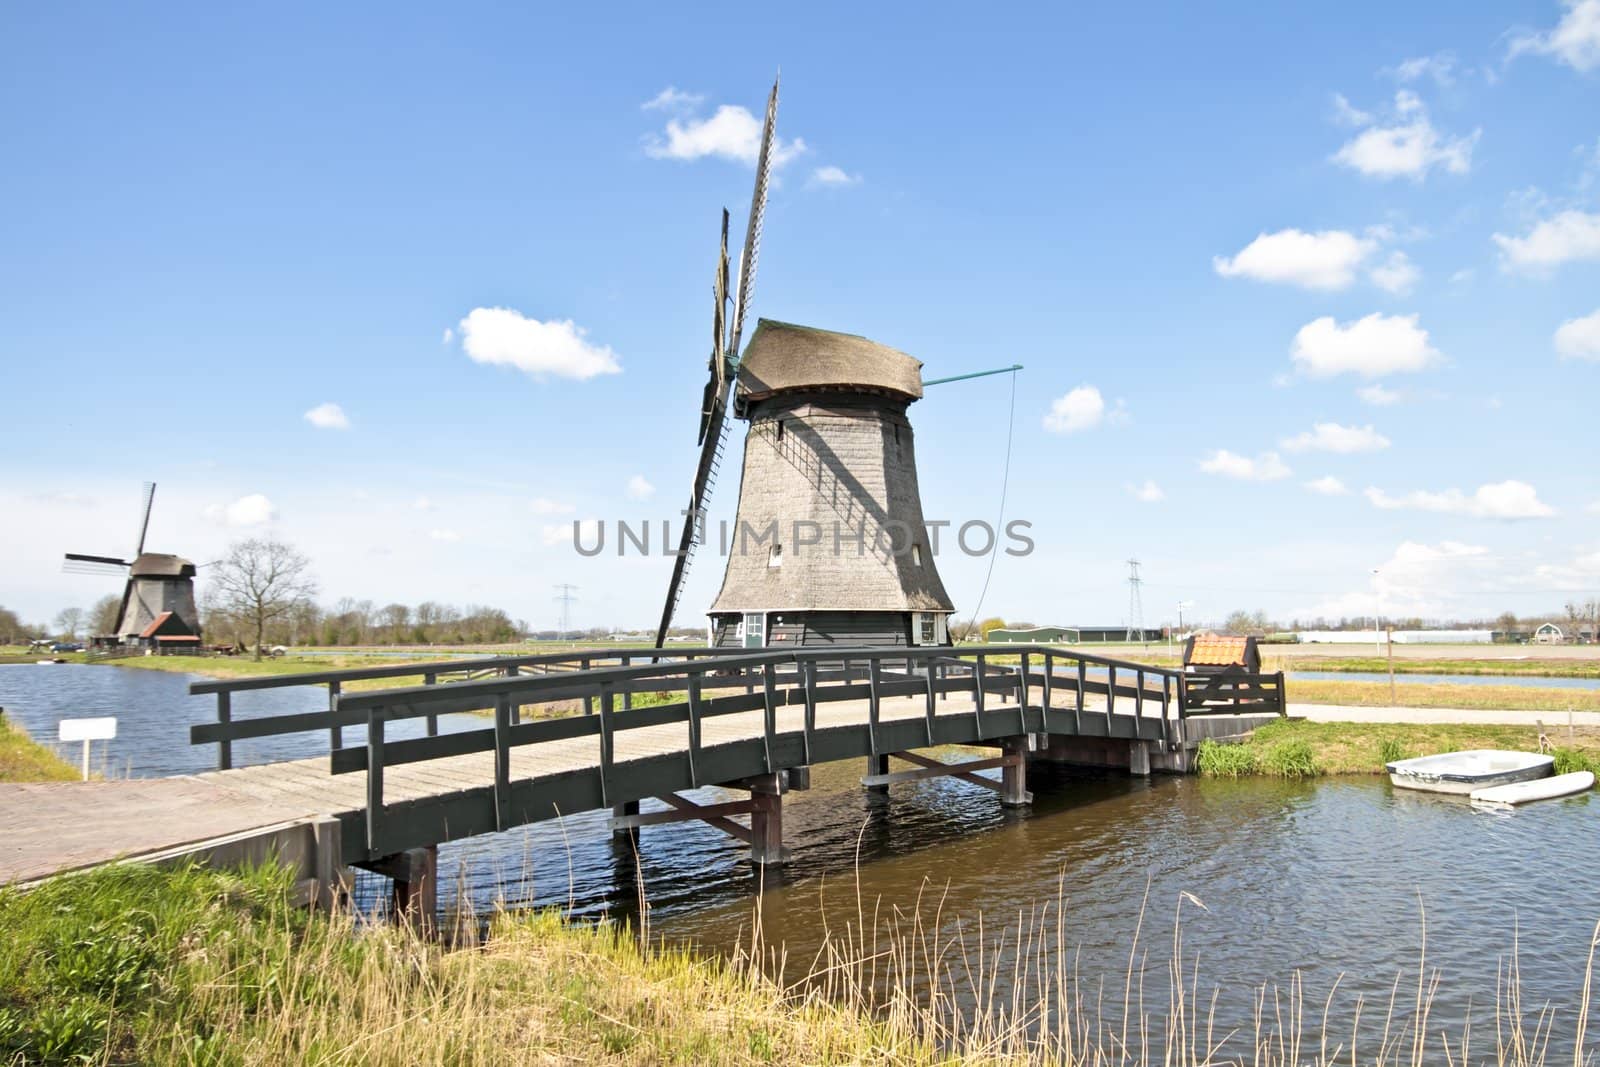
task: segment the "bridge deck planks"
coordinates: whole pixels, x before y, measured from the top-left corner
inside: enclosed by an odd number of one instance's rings
[[[82,783],[0,784],[0,819],[11,828],[0,847],[0,884],[34,879],[123,857],[158,852],[220,836],[312,816],[350,816],[365,810],[365,774],[331,775],[326,755],[321,757],[168,778]],[[386,805],[484,789],[493,783],[492,751],[384,768]],[[600,766],[600,738],[591,736],[512,748],[511,777],[515,783],[595,770]],[[614,731],[616,765],[624,772],[627,764],[686,753],[689,727],[682,722]],[[764,736],[764,712],[759,710],[702,718],[702,750],[759,740]],[[817,733],[867,724],[867,700],[818,704],[815,721]],[[926,706],[922,695],[885,697],[880,704],[880,724],[924,719]],[[778,738],[791,741],[803,732],[804,705],[780,702],[775,713]],[[975,709],[970,694],[953,693],[936,704],[936,718],[971,716]],[[1052,708],[1071,709],[1076,701],[1075,688],[1061,680],[1054,686]],[[995,693],[985,698],[990,711],[1009,704]],[[347,729],[349,743],[358,743],[365,731],[358,727]],[[1104,700],[1091,698],[1085,708],[1103,713]],[[1042,697],[1036,685],[1029,697]]]

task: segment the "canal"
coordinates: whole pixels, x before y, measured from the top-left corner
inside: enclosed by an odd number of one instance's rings
[[[1381,1025],[1394,982],[1400,977],[1397,1016],[1410,1012],[1426,923],[1426,970],[1438,976],[1429,1029],[1458,1033],[1469,1012],[1484,1048],[1492,1048],[1497,984],[1518,944],[1524,1008],[1558,1012],[1553,1049],[1569,1041],[1592,931],[1600,913],[1600,804],[1587,795],[1500,814],[1477,812],[1458,799],[1397,792],[1379,777],[1296,782],[1158,777],[1145,781],[1043,765],[1029,770],[1036,802],[1026,813],[1004,812],[991,792],[943,778],[897,786],[886,797],[863,792],[855,763],[817,767],[811,791],[789,795],[784,832],[794,860],[758,895],[742,846],[710,827],[690,823],[644,828],[637,854],[607,833],[604,813],[589,813],[441,848],[442,893],[481,908],[560,906],[580,917],[620,915],[639,922],[641,886],[652,937],[726,954],[748,944],[757,913],[767,944],[782,946],[801,973],[828,943],[861,936],[885,949],[897,930],[946,957],[941,968],[971,1002],[970,972],[982,970],[1004,995],[1017,974],[1019,933],[1034,939],[1020,961],[1028,971],[1076,973],[1087,996],[1103,995],[1106,1017],[1120,1013],[1127,976],[1144,982],[1147,1010],[1165,1013],[1175,914],[1182,906],[1182,958],[1197,974],[1202,1002],[1215,990],[1219,1032],[1249,1026],[1262,987],[1303,982],[1307,1018],[1317,1020],[1331,991],[1330,1031],[1348,1035],[1359,996],[1363,1031]],[[209,770],[214,751],[187,746],[187,726],[211,718],[211,700],[186,695],[187,677],[129,668],[0,666],[0,704],[38,738],[49,738],[62,715],[117,714],[121,723],[108,766],[139,776]],[[241,695],[242,710],[306,710],[324,699],[319,689]],[[240,754],[245,761],[318,754],[326,740],[311,734]],[[988,943],[981,966],[975,955],[980,920]],[[482,720],[463,715],[446,727],[481,726]]]

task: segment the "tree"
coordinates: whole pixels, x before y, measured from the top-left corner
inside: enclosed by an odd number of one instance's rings
[[[115,633],[120,621],[122,598],[116,594],[108,594],[95,603],[89,613],[89,623],[92,633],[98,635],[111,635]]]
[[[70,607],[59,612],[55,618],[55,625],[61,637],[70,640],[75,639],[85,623],[86,614],[82,608]]]
[[[254,659],[261,659],[264,630],[269,624],[285,619],[303,602],[315,594],[316,586],[309,574],[310,560],[285,542],[270,538],[245,540],[231,546],[225,559],[212,568],[211,578],[218,607],[254,630]]]

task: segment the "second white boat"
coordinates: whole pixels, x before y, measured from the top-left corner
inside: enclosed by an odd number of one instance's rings
[[[1395,787],[1451,794],[1466,795],[1477,789],[1545,778],[1552,773],[1553,756],[1535,753],[1501,750],[1469,750],[1395,761],[1385,765]]]

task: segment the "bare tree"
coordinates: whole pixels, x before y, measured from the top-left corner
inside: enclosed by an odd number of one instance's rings
[[[122,598],[116,594],[108,594],[95,603],[89,613],[89,624],[94,635],[114,635],[120,621]]]
[[[84,625],[86,614],[81,608],[69,607],[59,612],[56,616],[54,622],[61,636],[69,640],[74,640]]]
[[[300,603],[314,595],[317,587],[309,575],[310,561],[296,549],[282,541],[267,538],[242,541],[231,546],[226,558],[211,569],[210,577],[218,606],[254,629],[254,659],[262,657],[263,634],[267,626],[290,615]]]

